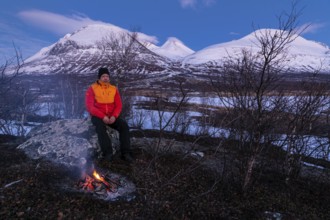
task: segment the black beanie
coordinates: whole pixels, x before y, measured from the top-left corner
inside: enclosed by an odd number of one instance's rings
[[[98,72],[98,79],[100,79],[103,74],[107,74],[110,75],[108,68],[100,68]]]

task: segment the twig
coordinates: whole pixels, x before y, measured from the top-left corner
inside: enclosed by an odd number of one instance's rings
[[[13,185],[22,181],[24,179],[19,179],[21,180],[14,181],[10,183],[5,185],[3,188],[7,188]]]

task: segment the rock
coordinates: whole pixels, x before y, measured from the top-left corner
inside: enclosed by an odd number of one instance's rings
[[[97,198],[103,199],[107,201],[114,201],[120,199],[130,200],[135,198],[135,185],[124,176],[94,167],[94,164],[90,164],[90,158],[98,157],[102,156],[94,126],[92,124],[89,119],[70,119],[66,120],[60,120],[40,125],[32,129],[27,136],[27,140],[16,148],[24,151],[26,155],[33,159],[45,159],[53,162],[62,164],[68,167],[72,168],[78,168],[80,181],[84,181],[87,175],[91,176],[92,171],[97,171],[103,178],[107,177],[107,184],[110,184],[110,180],[115,181],[111,183],[113,185],[113,191],[104,190],[103,188],[96,188],[91,191],[84,189],[76,183],[73,187],[71,182],[65,183],[61,186],[66,190],[71,189],[75,192],[81,192],[91,194]],[[109,128],[108,133],[112,141],[114,154],[119,146],[119,136],[117,131]],[[90,173],[86,168],[91,168]],[[97,186],[104,186],[102,184]],[[76,169],[72,171],[77,171]]]
[[[69,119],[65,120],[60,120],[43,124],[32,129],[27,136],[27,140],[16,148],[23,150],[27,156],[33,159],[39,159],[43,158],[55,162],[61,163],[68,166],[81,166],[85,164],[88,159],[102,156],[94,126],[92,124],[89,119]],[[117,131],[110,128],[107,130],[112,141],[113,152],[115,153],[119,146],[119,138]]]

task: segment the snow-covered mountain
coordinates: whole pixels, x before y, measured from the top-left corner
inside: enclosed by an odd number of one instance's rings
[[[53,52],[57,52],[57,48],[67,45],[67,46],[71,44],[70,42],[74,42],[75,46],[81,48],[87,49],[96,48],[96,44],[104,38],[111,36],[114,36],[119,38],[123,35],[130,32],[114,25],[108,24],[110,25],[98,24],[92,24],[94,25],[89,25],[82,28],[72,33],[66,35],[54,44],[42,49],[37,53],[26,60],[26,62],[30,62],[34,60],[39,60],[44,58]],[[142,33],[138,33],[137,37],[140,42],[147,42],[154,43],[157,41],[155,37],[149,36]],[[94,51],[89,51],[92,52]]]
[[[186,46],[183,42],[178,39],[174,37],[171,37],[167,39],[167,41],[160,47],[159,47],[155,45],[148,45],[147,48],[159,55],[169,58],[173,60],[180,60],[189,55],[194,54],[192,53],[196,52]]]
[[[107,38],[118,39],[118,42],[130,32],[126,30],[113,25],[99,24],[93,24],[82,28],[70,34],[68,34],[55,43],[40,50],[39,52],[25,60],[25,64],[21,70],[24,72],[32,74],[67,73],[87,73],[95,71],[100,66],[107,66],[109,60],[99,46],[101,41]],[[148,66],[152,69],[160,70],[166,68],[171,65],[171,60],[156,54],[142,45],[154,44],[157,41],[155,37],[146,35],[142,33],[137,33],[137,39],[141,46],[138,51],[133,50],[138,54],[138,58],[144,66]]]
[[[25,60],[25,64],[21,71],[32,74],[67,73],[75,72],[84,73],[94,72],[100,66],[105,66],[109,65],[109,58],[106,57],[98,45],[105,38],[110,36],[119,39],[129,32],[129,31],[110,24],[92,24],[66,35],[57,42],[49,46],[42,49],[36,54]],[[142,46],[137,52],[140,64],[140,68],[148,69],[149,72],[170,72],[174,70],[178,72],[187,72],[187,69],[196,71],[205,72],[202,68],[207,68],[208,64],[219,65],[225,57],[239,55],[243,47],[254,52],[259,51],[255,36],[266,31],[270,33],[278,31],[270,29],[260,29],[240,39],[218,44],[212,45],[201,50],[195,52],[178,39],[174,37],[170,37],[161,47],[156,45],[157,41],[156,37],[147,35],[142,33],[137,33],[137,39]],[[322,68],[323,72],[330,73],[330,50],[328,46],[312,41],[307,40],[299,36],[295,40],[290,43],[288,53],[288,66],[295,70],[314,70]]]
[[[240,39],[218,44],[212,45],[197,52],[193,54],[187,56],[181,61],[184,63],[196,65],[204,64],[210,62],[217,63],[221,63],[225,58],[229,56],[233,57],[241,55],[242,49],[247,49],[253,53],[257,53],[261,49],[257,46],[259,45],[257,41],[256,36],[261,36],[261,34],[267,33],[273,35],[280,30],[270,29],[260,29]],[[322,66],[322,70],[329,72],[330,70],[330,49],[329,47],[317,42],[307,40],[299,36],[294,36],[296,37],[293,42],[288,45],[288,49],[287,64],[290,69],[296,70],[300,70],[311,71],[320,69]]]

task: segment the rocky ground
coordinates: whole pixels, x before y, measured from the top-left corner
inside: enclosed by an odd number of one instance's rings
[[[86,193],[65,189],[64,185],[74,187],[80,177],[75,171],[46,161],[29,159],[21,152],[16,149],[18,141],[9,137],[2,137],[0,147],[0,219],[330,219],[330,200],[329,183],[323,183],[317,182],[312,179],[300,179],[289,187],[285,184],[281,175],[274,172],[268,172],[257,178],[249,192],[243,194],[235,182],[230,182],[230,178],[225,179],[218,173],[204,165],[206,160],[215,161],[220,158],[212,152],[206,153],[202,161],[194,157],[175,154],[168,154],[154,157],[138,146],[134,146],[135,163],[128,164],[116,157],[112,164],[102,161],[94,161],[98,167],[124,175],[136,185],[136,192],[132,200],[105,201],[94,197]]]

